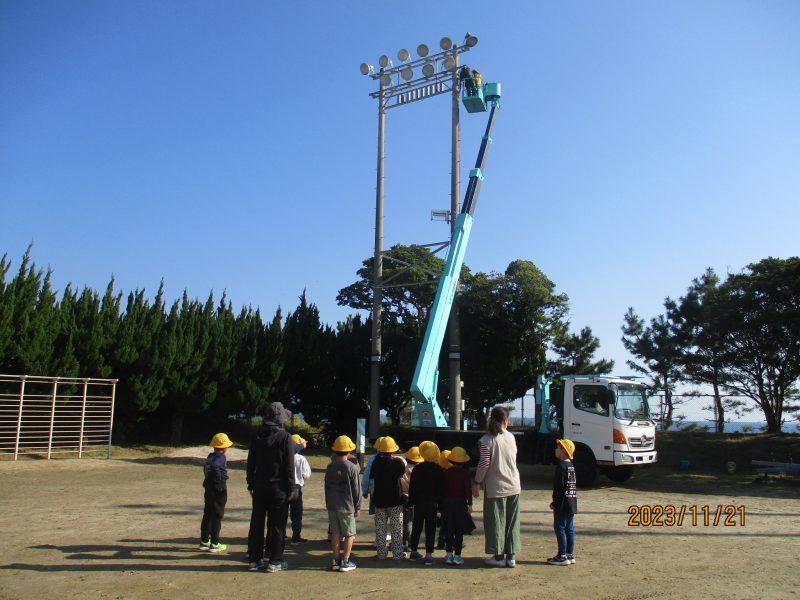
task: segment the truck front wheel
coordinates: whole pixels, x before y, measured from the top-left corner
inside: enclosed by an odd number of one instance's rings
[[[633,473],[633,467],[629,466],[616,466],[608,469],[605,473],[610,480],[617,483],[623,483],[630,479]]]
[[[573,460],[576,473],[577,485],[582,488],[587,488],[593,485],[597,476],[597,465],[593,454],[588,450],[584,448],[578,448],[575,452]]]

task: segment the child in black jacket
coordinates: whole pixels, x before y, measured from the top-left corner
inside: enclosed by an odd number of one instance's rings
[[[413,526],[409,544],[411,552],[410,557],[413,561],[423,559],[423,565],[428,566],[433,565],[433,553],[436,540],[436,520],[438,508],[442,503],[444,491],[443,471],[438,463],[439,449],[435,442],[426,441],[419,444],[419,451],[425,462],[416,466],[410,476],[408,504],[414,508]],[[417,551],[423,525],[425,529],[426,541],[426,553],[424,558]]]
[[[554,512],[554,530],[557,538],[558,550],[555,556],[547,560],[549,564],[566,566],[575,563],[574,553],[575,537],[573,521],[577,510],[577,490],[575,469],[571,461],[574,454],[575,445],[572,441],[565,439],[557,439],[555,455],[559,462],[555,467],[552,501],[550,507]]]
[[[228,549],[225,544],[220,543],[219,536],[227,499],[227,468],[226,451],[233,444],[225,433],[218,433],[212,439],[210,445],[215,449],[208,456],[204,465],[204,476],[203,485],[205,489],[204,498],[204,512],[201,524],[201,541],[198,549],[217,553]]]

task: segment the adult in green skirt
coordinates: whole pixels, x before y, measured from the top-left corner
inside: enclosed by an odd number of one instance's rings
[[[473,495],[477,498],[480,492],[480,485],[484,487],[484,505],[485,552],[490,555],[485,561],[486,565],[494,567],[508,567],[512,568],[516,566],[516,554],[520,548],[520,501],[521,485],[519,472],[517,468],[517,448],[514,435],[507,431],[509,413],[505,407],[497,406],[491,410],[486,433],[479,441],[480,457],[473,485]]]

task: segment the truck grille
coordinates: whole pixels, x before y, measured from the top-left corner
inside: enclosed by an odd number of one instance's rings
[[[631,448],[639,448],[643,449],[652,448],[654,445],[654,437],[649,437],[645,435],[637,438],[631,437],[627,438]]]

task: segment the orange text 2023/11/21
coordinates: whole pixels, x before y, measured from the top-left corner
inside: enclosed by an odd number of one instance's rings
[[[701,506],[693,505],[630,505],[627,511],[629,515],[628,526],[633,527],[669,527],[686,525],[696,527],[723,526],[727,527],[746,526],[746,509],[744,505],[718,505],[714,506],[706,505]]]

